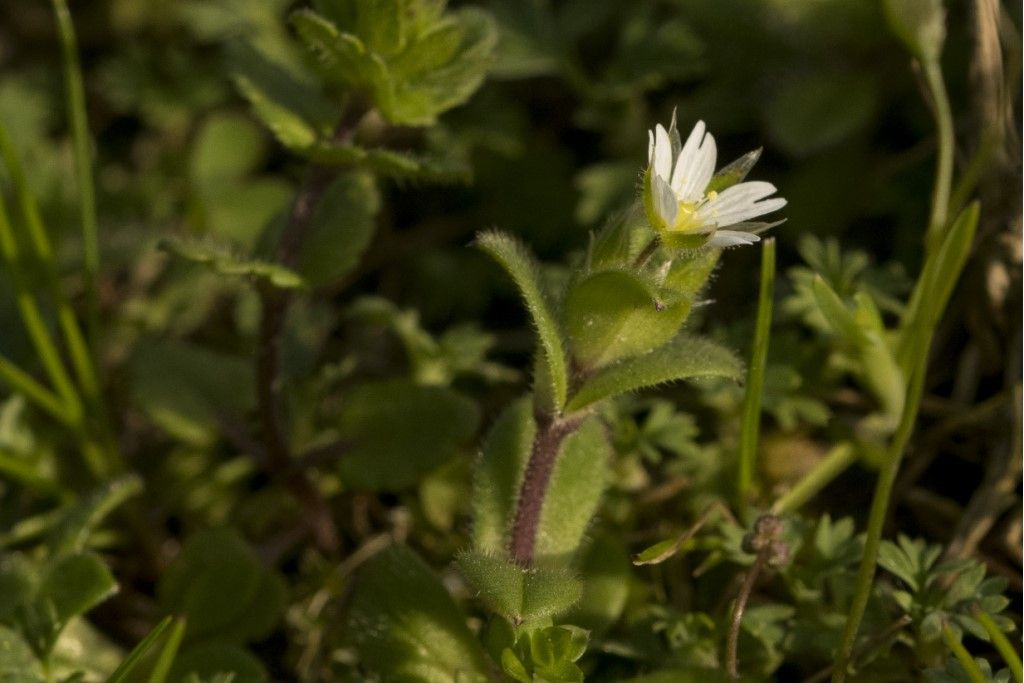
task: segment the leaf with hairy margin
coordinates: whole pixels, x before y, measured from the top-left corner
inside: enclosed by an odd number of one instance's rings
[[[599,370],[586,380],[566,406],[568,412],[579,410],[608,397],[664,383],[693,378],[723,377],[739,379],[742,372],[742,364],[732,352],[708,340],[683,335],[642,356],[627,359]]]
[[[537,330],[555,408],[559,409],[565,404],[568,388],[568,371],[561,329],[553,312],[549,296],[544,289],[538,264],[525,245],[512,237],[497,231],[480,233],[475,244],[497,261],[510,275],[520,291]]]

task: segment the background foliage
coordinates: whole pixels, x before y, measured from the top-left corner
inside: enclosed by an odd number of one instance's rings
[[[644,165],[645,131],[677,110],[681,125],[705,119],[726,160],[763,145],[757,176],[774,183],[789,202],[776,236],[778,269],[757,471],[759,500],[769,505],[845,440],[877,427],[863,419],[886,389],[855,370],[867,348],[838,341],[818,302],[815,273],[844,301],[868,295],[887,324],[900,316],[922,262],[935,153],[932,120],[908,54],[887,26],[881,4],[859,0],[646,0],[496,0],[474,3],[375,3],[381,16],[348,12],[349,2],[271,0],[102,0],[73,3],[93,146],[101,260],[92,343],[104,399],[82,430],[67,429],[8,384],[0,408],[0,680],[105,679],[149,633],[134,675],[252,680],[451,680],[455,670],[530,680],[713,680],[737,578],[753,561],[739,528],[715,518],[694,538],[681,537],[711,505],[732,495],[744,387],[713,379],[617,399],[599,408],[612,445],[610,478],[595,522],[577,524],[586,541],[570,577],[510,576],[504,602],[474,601],[473,577],[491,558],[457,552],[482,540],[470,523],[473,465],[482,443],[526,438],[502,411],[527,390],[535,330],[509,280],[471,240],[492,225],[532,246],[550,286],[566,282],[594,232],[634,200]],[[998,30],[977,19],[988,3],[949,2],[943,66],[956,119],[957,167],[964,169],[995,127],[1003,133],[973,195],[983,208],[972,251],[934,339],[918,427],[899,479],[879,561],[883,571],[861,633],[883,638],[860,662],[863,680],[970,680],[944,644],[944,628],[1003,668],[972,608],[1017,615],[1020,607],[1021,261],[1019,6],[997,7]],[[804,680],[828,665],[842,630],[878,460],[865,448],[851,468],[785,523],[791,562],[761,581],[739,635],[740,665],[754,679]],[[36,0],[6,0],[0,7],[0,116],[55,248],[56,280],[86,321],[89,301],[73,149],[52,7]],[[749,359],[756,312],[760,248],[727,250],[687,326]],[[28,252],[19,259],[28,281],[0,276],[0,354],[36,376],[47,376],[18,312],[24,288],[49,302],[48,263]],[[260,355],[269,311],[280,312],[280,378],[274,388],[285,443],[276,445],[263,429]],[[322,195],[300,249],[291,254],[281,240],[294,199],[319,182]],[[88,441],[114,446],[125,464],[118,477],[95,475],[78,455]],[[5,163],[2,187],[23,238],[16,173]],[[524,635],[490,612],[518,621],[565,615]],[[576,587],[556,610],[543,591],[548,580]],[[418,649],[427,627],[436,636],[426,659]],[[347,170],[322,179],[312,167]]]

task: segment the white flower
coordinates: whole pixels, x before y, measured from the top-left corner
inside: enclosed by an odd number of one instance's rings
[[[700,120],[681,147],[674,116],[668,131],[659,123],[654,131],[649,131],[649,166],[645,183],[645,203],[649,219],[667,241],[684,245],[722,247],[754,243],[760,238],[749,230],[726,230],[731,226],[757,229],[764,226],[744,222],[784,207],[787,201],[780,197],[768,198],[777,191],[771,183],[760,181],[734,183],[719,191],[707,189],[714,176],[717,151],[715,140]],[[758,156],[754,153],[740,160],[735,167],[740,181]]]

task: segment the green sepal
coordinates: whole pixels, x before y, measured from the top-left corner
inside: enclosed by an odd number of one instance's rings
[[[758,148],[747,153],[722,168],[714,174],[705,190],[705,194],[712,192],[720,192],[743,181],[760,158],[763,148]]]
[[[480,599],[492,610],[517,625],[531,622],[556,615],[567,610],[578,601],[582,594],[583,586],[579,579],[567,568],[525,568],[501,556],[470,550],[459,553],[457,560],[461,573],[477,592]]]
[[[241,277],[259,281],[265,281],[278,288],[285,289],[297,289],[307,286],[305,280],[296,272],[281,265],[247,257],[237,253],[232,247],[206,239],[163,237],[158,245],[161,250],[195,263],[201,264],[222,275],[233,277]]]
[[[564,304],[564,319],[574,357],[580,366],[587,368],[598,367],[621,358],[641,354],[663,344],[676,334],[690,312],[691,302],[689,298],[678,296],[675,291],[657,289],[639,275],[625,270],[606,270],[587,275],[569,289]]]
[[[627,359],[601,369],[584,381],[567,405],[567,412],[577,411],[612,396],[683,379],[717,377],[739,379],[742,372],[742,364],[732,352],[710,341],[685,335],[681,335],[670,342],[641,356]]]
[[[675,256],[663,282],[664,287],[672,289],[680,295],[691,299],[695,298],[707,283],[718,262],[721,255],[721,249],[703,249],[695,251],[682,253]]]
[[[473,547],[480,552],[501,553],[506,546],[521,482],[531,451],[536,431],[531,401],[527,396],[514,402],[505,409],[495,422],[484,443],[481,457],[477,465],[472,499],[473,511],[473,527],[472,531]]]
[[[499,263],[512,278],[520,292],[536,327],[540,343],[539,351],[543,356],[547,371],[545,391],[549,386],[553,405],[557,411],[564,405],[568,390],[568,370],[561,330],[554,313],[554,307],[542,281],[539,265],[526,246],[514,238],[496,231],[490,231],[479,234],[475,244]]]
[[[485,654],[466,624],[466,619],[441,582],[417,554],[403,546],[391,546],[368,560],[357,572],[345,620],[345,630],[358,650],[361,665],[385,680],[478,682],[487,680],[488,667]]]

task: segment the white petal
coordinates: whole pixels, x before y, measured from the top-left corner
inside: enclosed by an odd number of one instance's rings
[[[786,200],[782,198],[764,199],[777,190],[771,183],[759,181],[739,183],[710,199],[697,210],[697,217],[703,222],[723,227],[744,221],[779,209],[786,205]]]
[[[668,182],[658,175],[652,176],[652,191],[655,211],[659,217],[664,221],[666,228],[672,226],[675,222],[678,212],[678,201]]]
[[[671,178],[673,189],[678,189],[688,184],[688,180],[692,175],[699,160],[700,148],[706,132],[706,127],[703,121],[698,121],[690,133],[676,160]]]
[[[688,202],[697,202],[703,197],[705,189],[713,176],[717,157],[717,147],[712,134],[707,132],[697,152],[693,165],[686,174],[680,173],[678,178],[673,176],[673,186],[680,200]]]
[[[719,230],[709,239],[706,245],[715,248],[722,248],[741,245],[748,245],[757,242],[760,238],[755,234],[737,231]]]
[[[653,155],[653,167],[655,175],[659,176],[668,181],[671,173],[671,143],[667,132],[664,127],[659,124],[656,126],[655,141]]]
[[[648,130],[648,135],[649,139],[648,152],[648,163],[650,164],[653,158],[654,147],[655,145],[654,135],[653,131]]]

